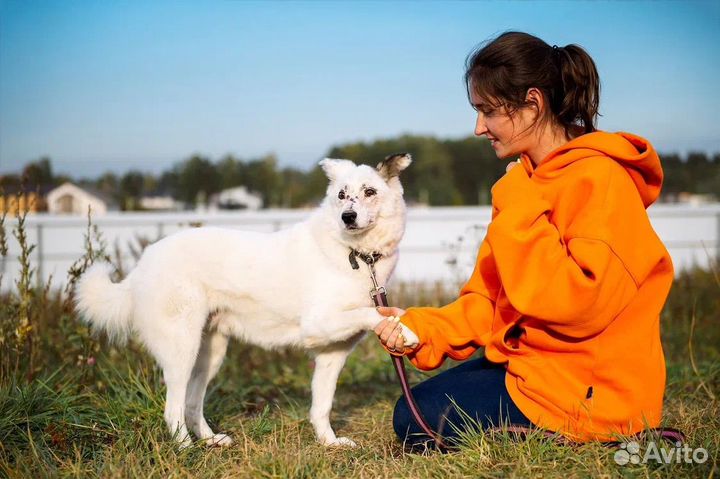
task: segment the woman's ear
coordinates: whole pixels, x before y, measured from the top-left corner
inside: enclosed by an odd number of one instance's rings
[[[545,106],[545,98],[543,94],[537,87],[532,87],[527,90],[525,101],[533,105],[539,117],[541,117],[543,114]]]

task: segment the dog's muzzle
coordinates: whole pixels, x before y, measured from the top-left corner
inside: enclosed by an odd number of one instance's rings
[[[341,214],[341,218],[343,222],[346,226],[350,226],[354,224],[357,217],[357,213],[353,211],[346,211]]]

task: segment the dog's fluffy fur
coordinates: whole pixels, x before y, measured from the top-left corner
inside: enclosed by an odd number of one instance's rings
[[[375,266],[378,282],[385,285],[396,264],[398,244],[405,229],[405,206],[398,174],[412,162],[408,154],[392,155],[375,168],[342,160],[327,159],[320,162],[330,181],[324,202],[306,221],[271,235],[210,227],[197,228],[176,233],[148,247],[132,272],[120,284],[111,283],[106,264],[91,267],[77,286],[77,308],[88,322],[121,340],[134,331],[163,369],[167,392],[164,416],[171,433],[184,445],[190,444],[188,428],[210,444],[230,444],[229,436],[212,432],[203,415],[203,404],[207,385],[222,364],[230,335],[267,348],[295,346],[310,350],[315,356],[310,417],[319,441],[327,445],[354,444],[348,438],[336,437],[329,420],[337,379],[345,360],[359,339],[383,318],[373,308],[369,293],[372,285],[367,266],[360,260],[360,269],[352,269],[349,260],[350,248],[366,253],[379,252],[382,256]]]

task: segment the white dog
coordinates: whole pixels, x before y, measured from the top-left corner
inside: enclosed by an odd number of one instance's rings
[[[346,160],[325,159],[320,163],[330,181],[324,201],[308,220],[271,235],[210,227],[185,230],[165,238],[147,248],[133,271],[119,284],[110,282],[107,265],[92,266],[77,286],[77,307],[86,320],[121,341],[133,330],[162,367],[167,388],[164,416],[171,433],[185,446],[191,443],[186,424],[197,436],[211,444],[223,445],[232,443],[229,436],[212,432],[203,415],[203,404],[207,386],[222,364],[230,335],[266,348],[297,346],[311,350],[315,355],[310,418],[319,441],[327,445],[355,445],[350,439],[336,437],[329,420],[338,375],[355,343],[382,319],[373,306],[369,293],[373,286],[366,263],[374,255],[377,281],[385,285],[398,260],[397,249],[405,228],[403,190],[398,175],[412,162],[408,153],[388,156],[376,169]],[[407,330],[408,343],[414,342],[413,334]]]

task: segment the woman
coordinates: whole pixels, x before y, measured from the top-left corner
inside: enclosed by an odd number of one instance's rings
[[[492,188],[493,215],[473,273],[455,301],[443,307],[381,308],[380,314],[400,316],[400,323],[386,318],[374,329],[385,347],[396,354],[405,354],[416,367],[427,370],[439,367],[446,357],[462,361],[484,346],[485,358],[465,362],[414,387],[415,398],[431,426],[450,440],[467,426],[469,417],[482,428],[507,424],[533,426],[556,432],[576,441],[608,440],[659,425],[665,382],[665,366],[659,331],[659,315],[673,280],[671,259],[651,226],[645,209],[658,198],[663,176],[657,153],[645,139],[626,133],[609,133],[596,130],[600,81],[592,58],[579,46],[554,47],[529,34],[508,31],[486,44],[469,56],[465,77],[471,104],[477,112],[476,135],[487,137],[499,158],[521,157]],[[399,437],[412,443],[425,440],[401,399],[395,407],[394,428]],[[414,345],[401,334],[402,324],[411,331],[404,336],[416,336]]]

